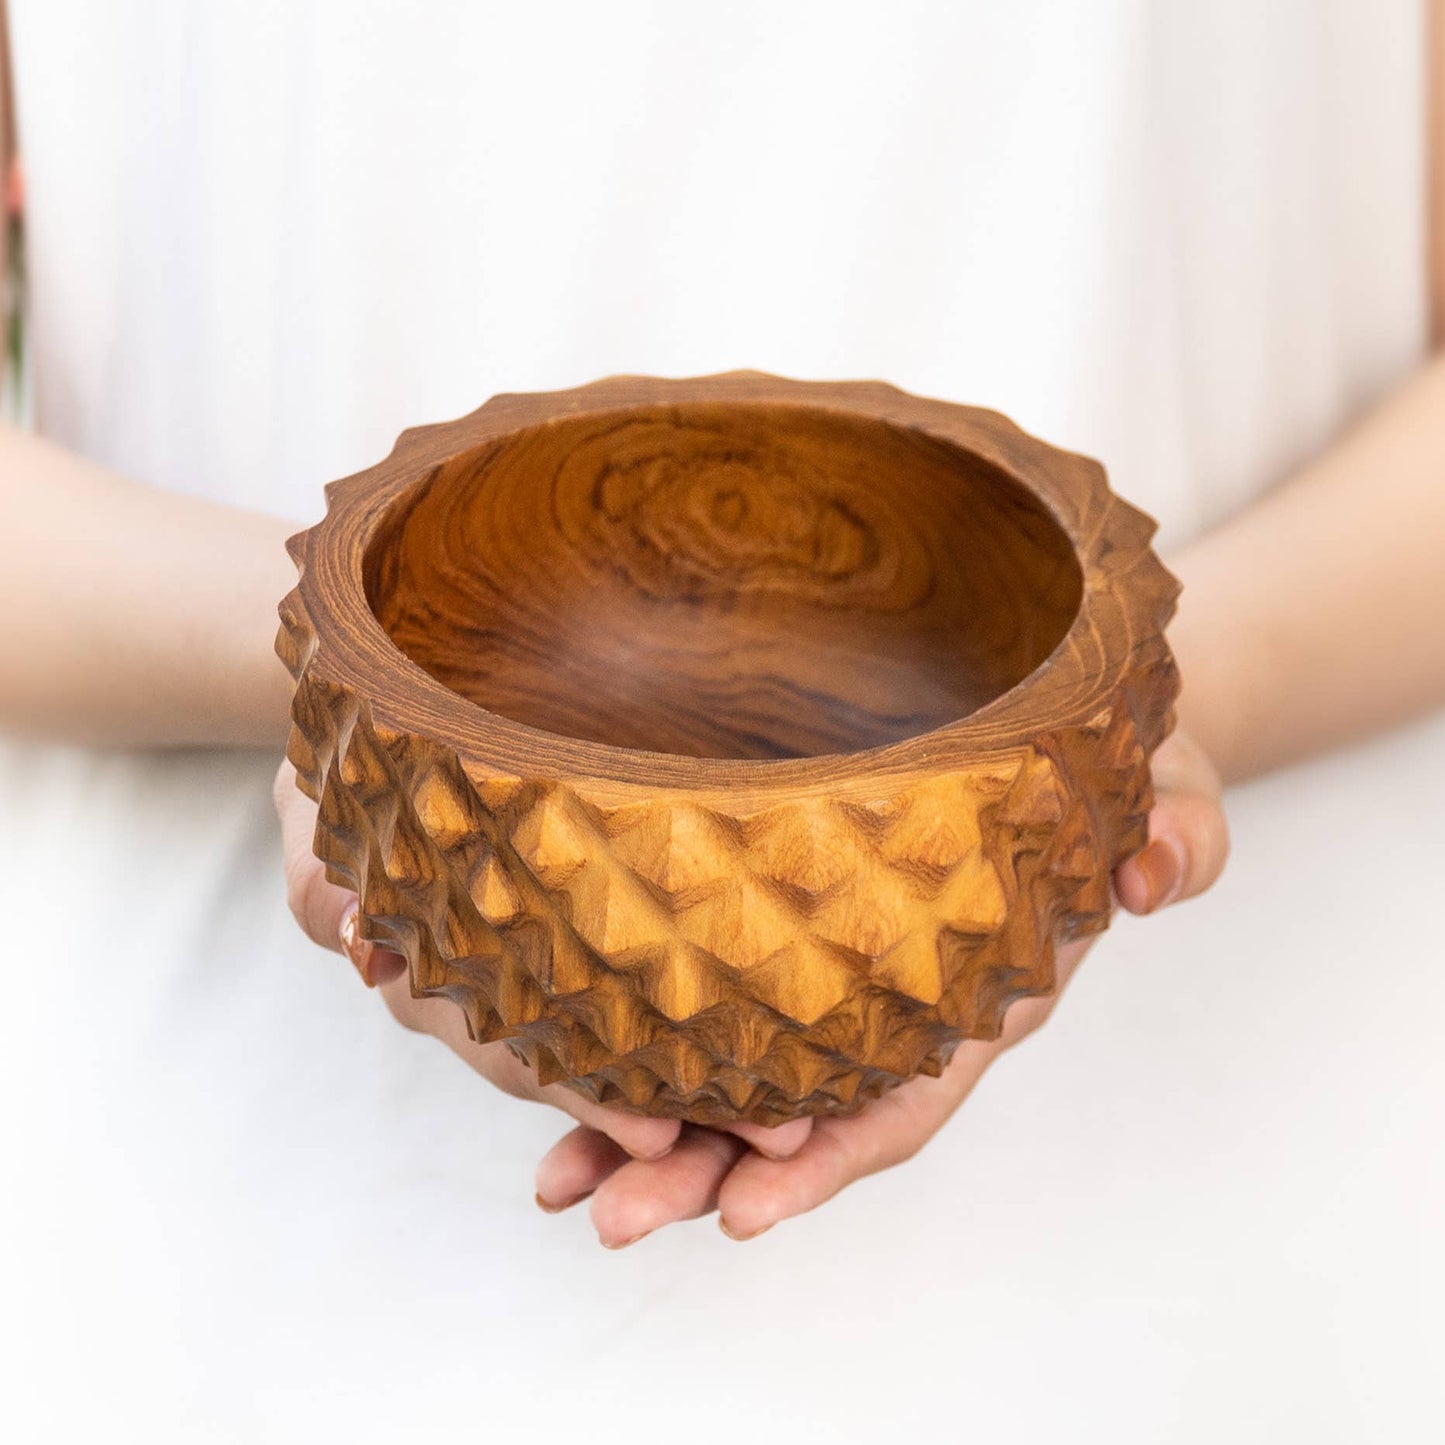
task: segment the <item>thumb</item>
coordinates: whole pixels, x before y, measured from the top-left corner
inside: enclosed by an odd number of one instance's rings
[[[1212,763],[1193,738],[1176,733],[1157,751],[1153,766],[1157,800],[1149,818],[1149,840],[1146,847],[1120,865],[1115,871],[1115,887],[1120,902],[1127,911],[1142,915],[1201,894],[1219,878],[1229,852],[1228,828],[1220,802],[1220,779]]]

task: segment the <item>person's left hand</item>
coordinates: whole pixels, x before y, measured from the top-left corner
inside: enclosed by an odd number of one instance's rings
[[[733,1134],[687,1124],[670,1154],[659,1160],[633,1160],[594,1129],[581,1125],[564,1136],[540,1162],[536,1182],[538,1204],[557,1211],[590,1196],[592,1221],[604,1246],[620,1248],[667,1224],[719,1210],[721,1229],[735,1239],[753,1238],[780,1221],[815,1208],[854,1181],[913,1157],[956,1110],[994,1059],[1043,1023],[1089,945],[1086,941],[1059,949],[1056,988],[1050,995],[1017,1001],[1007,1012],[1000,1039],[962,1042],[939,1078],[919,1076],[889,1091],[854,1116],[789,1123],[791,1158],[770,1159]],[[1229,849],[1216,769],[1193,740],[1177,732],[1155,753],[1152,768],[1157,793],[1147,847],[1115,870],[1115,892],[1129,912],[1146,913],[1205,891],[1221,872]]]

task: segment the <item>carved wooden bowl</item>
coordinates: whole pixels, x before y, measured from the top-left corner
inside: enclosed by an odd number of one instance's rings
[[[620,376],[561,393],[498,396],[461,421],[405,432],[385,462],[329,487],[326,518],[290,542],[301,580],[282,604],[278,649],[297,680],[289,754],[320,815],[314,844],[331,877],[361,894],[360,932],[406,955],[415,993],[455,999],[477,1040],[507,1040],[544,1082],[563,1081],[603,1104],[706,1123],[849,1112],[916,1072],[938,1073],[960,1039],[996,1037],[1010,1002],[1052,988],[1054,945],[1107,925],[1112,867],[1146,841],[1150,754],[1170,728],[1177,675],[1162,633],[1178,590],[1149,547],[1153,522],[1111,494],[1099,464],[1034,440],[1000,415],[913,396],[881,383],[811,384],[743,371],[682,381]]]

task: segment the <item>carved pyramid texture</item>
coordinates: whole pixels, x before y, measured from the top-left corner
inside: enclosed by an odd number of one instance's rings
[[[304,583],[283,602],[278,650],[297,681],[290,752],[302,789],[319,804],[315,846],[332,879],[359,891],[364,932],[408,957],[414,992],[455,999],[477,1041],[506,1040],[544,1082],[563,1081],[602,1104],[707,1123],[849,1112],[917,1072],[938,1074],[961,1038],[995,1038],[1012,1001],[1052,989],[1055,944],[1105,928],[1111,908],[1110,870],[1146,841],[1150,754],[1168,729],[1177,677],[1161,631],[1178,589],[1148,549],[1153,523],[1109,494],[1096,467],[1078,493],[1070,529],[1093,549],[1085,583],[1101,608],[1122,605],[1128,634],[1099,642],[1119,654],[1109,687],[1054,722],[947,766],[829,776],[826,788],[736,792],[669,782],[652,788],[530,769],[507,770],[442,737],[389,721],[314,614],[324,603],[305,586],[327,524],[294,540]],[[361,496],[366,473],[331,494]]]

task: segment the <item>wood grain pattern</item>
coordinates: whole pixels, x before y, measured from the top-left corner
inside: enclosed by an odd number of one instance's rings
[[[278,649],[297,680],[290,756],[320,812],[315,846],[331,877],[361,893],[361,932],[406,954],[415,992],[453,997],[478,1040],[506,1039],[546,1082],[560,1079],[603,1103],[705,1123],[847,1112],[918,1071],[938,1073],[961,1037],[995,1037],[1011,1001],[1052,988],[1054,944],[1106,926],[1112,866],[1145,842],[1149,755],[1170,728],[1178,678],[1162,634],[1178,590],[1149,547],[1153,522],[1111,494],[1098,464],[1044,445],[996,414],[911,396],[883,383],[805,383],[744,371],[682,381],[620,376],[566,392],[497,397],[462,421],[405,433],[386,462],[329,487],[326,519],[291,542],[301,581],[282,604]]]

